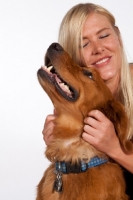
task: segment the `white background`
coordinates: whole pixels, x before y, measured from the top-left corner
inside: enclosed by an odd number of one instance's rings
[[[36,187],[49,163],[44,156],[45,145],[41,134],[46,115],[53,112],[53,107],[47,96],[43,91],[38,82],[36,74],[37,71],[43,63],[45,51],[50,44],[57,41],[58,29],[62,18],[69,8],[78,3],[84,3],[88,1],[76,0],[4,0],[0,0],[0,200],[34,200],[36,193]],[[129,62],[133,61],[133,0],[92,0],[91,2],[101,5],[110,10],[114,15],[123,37]]]

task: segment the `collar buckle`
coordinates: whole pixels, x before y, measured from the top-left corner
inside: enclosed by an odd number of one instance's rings
[[[73,164],[72,164],[69,162],[67,162],[66,165],[66,174],[73,173],[81,173],[82,171],[82,167],[81,162]],[[87,164],[85,164],[86,166],[86,170],[83,171],[86,171],[88,167],[87,168]]]

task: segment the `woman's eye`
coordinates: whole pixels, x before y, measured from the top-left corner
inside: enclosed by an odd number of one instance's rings
[[[111,34],[105,34],[107,35],[100,36],[99,39],[102,39],[107,37]]]
[[[85,43],[83,44],[83,48],[87,46],[89,43],[88,41],[87,43]]]

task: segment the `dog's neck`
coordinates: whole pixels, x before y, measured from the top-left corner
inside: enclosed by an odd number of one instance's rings
[[[78,163],[72,164],[69,162],[63,162],[65,161],[59,162],[58,161],[55,163],[55,167],[56,171],[57,171],[61,172],[65,174],[74,173],[79,173],[84,172],[89,168],[95,167],[105,163],[109,161],[108,157],[103,157],[101,158],[97,156],[96,156],[92,158],[91,158],[89,162],[87,163],[86,163],[82,161]]]

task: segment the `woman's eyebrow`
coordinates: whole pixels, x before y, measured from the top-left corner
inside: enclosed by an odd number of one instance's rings
[[[96,32],[96,34],[98,34],[103,31],[111,28],[105,28],[107,27],[103,28]]]
[[[109,30],[110,28],[105,27],[101,29],[96,32],[96,36],[97,35],[103,31],[105,30]],[[83,36],[82,40],[83,39],[84,40],[89,38],[87,36]]]

